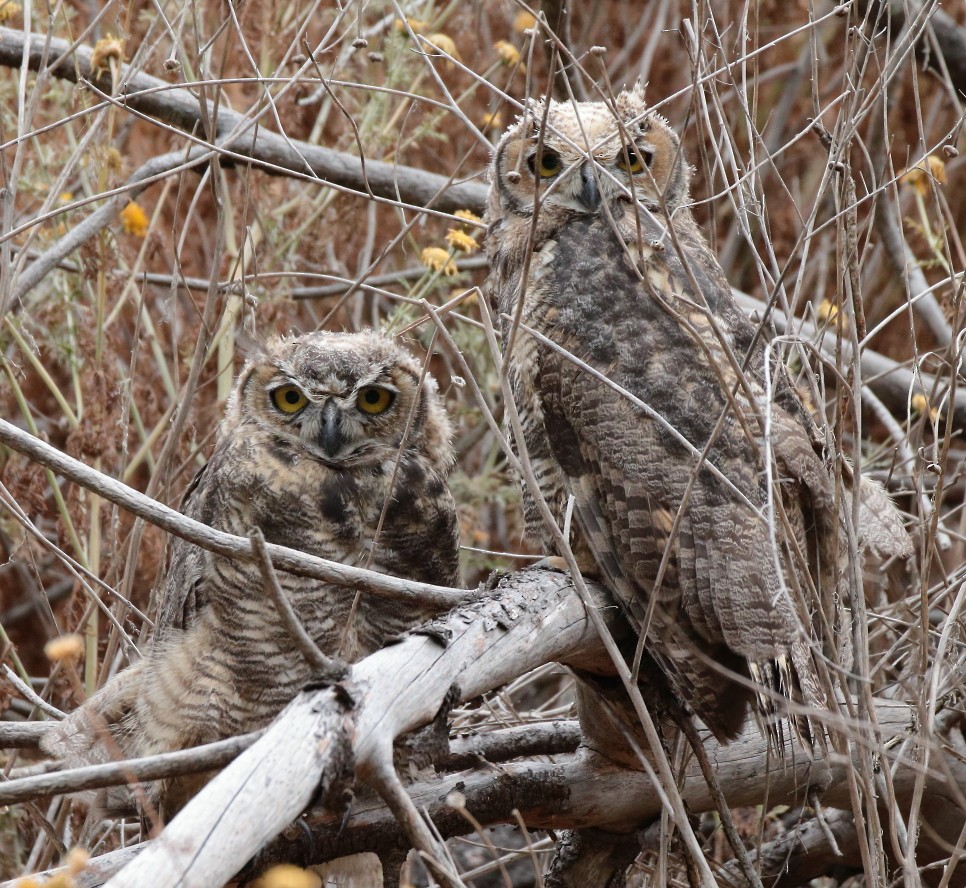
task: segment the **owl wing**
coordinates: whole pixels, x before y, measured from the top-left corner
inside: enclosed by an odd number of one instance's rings
[[[190,628],[204,604],[201,578],[205,575],[206,551],[180,538],[172,538],[169,564],[159,596],[156,621],[155,639],[160,642],[171,632]],[[207,462],[194,476],[183,496],[180,511],[189,517],[204,521],[203,514],[208,511],[207,504],[212,478],[211,462]]]
[[[721,738],[733,737],[740,727],[746,707],[737,704],[754,696],[747,677],[787,695],[791,681],[808,688],[809,703],[821,700],[801,622],[786,582],[793,570],[776,520],[777,541],[768,524],[762,449],[754,434],[756,422],[728,361],[715,351],[717,338],[689,290],[695,276],[666,260],[642,278],[628,265],[622,244],[596,238],[602,249],[586,250],[588,232],[573,224],[563,230],[537,288],[556,300],[543,329],[564,349],[540,348],[536,382],[547,439],[575,502],[576,518],[597,563],[675,690]],[[787,482],[797,484],[808,474],[819,491],[829,480],[801,424],[775,405],[781,424],[780,469],[799,461]],[[717,287],[707,300],[734,341],[754,339],[746,329],[728,331],[740,315],[721,310],[731,299]],[[572,353],[628,393],[630,398],[568,358]],[[684,297],[670,311],[667,303],[676,296]]]

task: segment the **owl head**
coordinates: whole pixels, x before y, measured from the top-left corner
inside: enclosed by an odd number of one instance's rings
[[[360,467],[394,459],[405,438],[406,451],[420,451],[444,472],[451,461],[450,426],[434,379],[427,373],[420,384],[421,367],[413,355],[387,336],[368,331],[357,333],[320,332],[271,340],[245,364],[231,396],[218,438],[247,433],[269,433],[273,446],[283,447],[335,467]]]
[[[605,203],[637,201],[656,211],[663,204],[671,211],[687,200],[689,169],[681,152],[679,139],[662,116],[647,111],[642,84],[621,92],[613,102],[560,102],[550,99],[531,102],[513,126],[508,129],[494,151],[490,173],[491,185],[488,214],[491,221],[511,214],[531,216],[538,198],[542,210],[560,207],[577,214],[597,214]]]

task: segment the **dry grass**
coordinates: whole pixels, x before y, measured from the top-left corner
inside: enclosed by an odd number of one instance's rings
[[[95,87],[11,67],[0,88],[0,413],[89,464],[174,506],[206,454],[246,340],[280,331],[373,326],[407,332],[415,349],[427,348],[435,328],[418,306],[466,295],[445,322],[495,413],[498,387],[482,333],[475,291],[486,271],[445,239],[454,228],[481,241],[482,229],[446,213],[422,214],[404,201],[328,186],[312,174],[272,175],[230,157],[162,177],[25,289],[32,268],[154,157],[207,142],[204,125],[188,136],[169,118],[136,114],[108,98],[134,71],[150,74],[239,113],[265,130],[358,157],[479,181],[492,142],[526,96],[542,94],[550,80],[547,59],[522,3],[335,3],[59,2],[43,9],[0,0],[5,26],[94,47],[95,63],[109,76]],[[966,559],[962,427],[951,410],[961,371],[965,207],[955,197],[966,176],[958,151],[962,105],[949,79],[925,72],[898,32],[864,25],[857,5],[611,0],[577,5],[567,35],[569,86],[579,95],[644,78],[650,100],[681,133],[693,165],[695,208],[734,287],[774,305],[782,317],[816,322],[826,342],[861,337],[851,295],[857,283],[867,332],[862,346],[936,377],[935,389],[887,403],[841,384],[811,349],[787,347],[788,360],[807,379],[819,378],[817,408],[837,432],[844,452],[890,484],[919,549],[916,570],[869,577],[868,681],[878,694],[916,701],[925,716],[960,695],[964,643],[959,597]],[[0,615],[6,659],[44,698],[68,710],[125,664],[121,633],[138,642],[166,548],[163,534],[0,448]],[[430,361],[456,422],[460,465],[452,486],[462,508],[467,582],[520,562],[494,553],[524,554],[516,486],[449,349],[436,347]],[[56,798],[0,814],[0,873],[10,876],[51,866],[83,831],[81,810]],[[43,654],[46,641],[76,631],[86,639],[81,662],[52,665]],[[870,838],[869,885],[888,882],[889,835]],[[451,275],[423,265],[423,250],[438,248],[470,268]],[[8,685],[0,698],[7,719],[37,717],[34,708]],[[491,723],[506,724],[521,716],[510,695],[489,701]],[[898,806],[885,786],[884,807],[912,832],[923,812]],[[82,833],[95,852],[119,844],[118,830]],[[763,814],[748,836],[767,838],[781,814]],[[929,156],[929,175],[901,176]],[[466,713],[467,723],[489,723],[480,713]]]

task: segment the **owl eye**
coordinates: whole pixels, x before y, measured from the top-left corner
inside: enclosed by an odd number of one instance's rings
[[[653,160],[653,151],[647,149],[639,150],[634,146],[629,144],[617,155],[616,165],[620,168],[625,170],[633,174],[641,172],[645,167],[650,167]]]
[[[365,386],[357,393],[357,406],[362,412],[372,415],[377,415],[386,411],[393,402],[395,395],[390,390],[377,386]]]
[[[555,151],[545,148],[539,156],[535,153],[530,156],[528,160],[528,166],[531,172],[535,175],[539,174],[541,178],[549,178],[557,175],[560,171],[562,167],[562,162],[560,157]]]
[[[308,400],[304,393],[295,385],[284,385],[271,391],[271,399],[276,408],[287,414],[294,414],[302,410],[307,405]]]

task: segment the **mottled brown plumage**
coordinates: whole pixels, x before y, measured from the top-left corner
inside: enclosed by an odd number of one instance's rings
[[[456,507],[445,481],[453,460],[449,425],[432,377],[421,378],[419,362],[389,338],[373,333],[347,334],[317,333],[273,341],[244,367],[233,392],[210,461],[194,481],[184,503],[184,513],[221,530],[245,536],[257,526],[268,540],[322,557],[428,583],[453,586],[458,582],[458,527]],[[74,760],[99,760],[180,749],[262,727],[270,721],[311,677],[309,668],[277,614],[256,565],[224,558],[176,539],[161,594],[158,627],[145,658],[118,676],[44,741],[47,750]],[[278,571],[280,585],[321,650],[351,662],[381,647],[389,638],[434,615],[431,609],[414,607],[362,592],[350,619],[355,591]],[[163,813],[172,814],[196,788],[199,781],[188,777],[161,788]],[[96,728],[98,722],[109,724],[116,750]]]
[[[766,340],[737,308],[722,272],[687,209],[689,171],[676,136],[663,119],[647,110],[639,87],[608,103],[533,103],[502,139],[493,156],[488,216],[489,291],[501,311],[508,375],[540,491],[562,528],[568,496],[574,496],[575,554],[592,563],[617,595],[636,631],[645,633],[645,673],[683,706],[690,706],[722,741],[736,736],[750,703],[775,733],[786,696],[824,709],[821,659],[848,669],[852,642],[845,607],[849,594],[840,493],[822,456],[821,439],[773,351],[766,367]],[[528,530],[551,551],[557,548],[528,491],[524,493]]]

